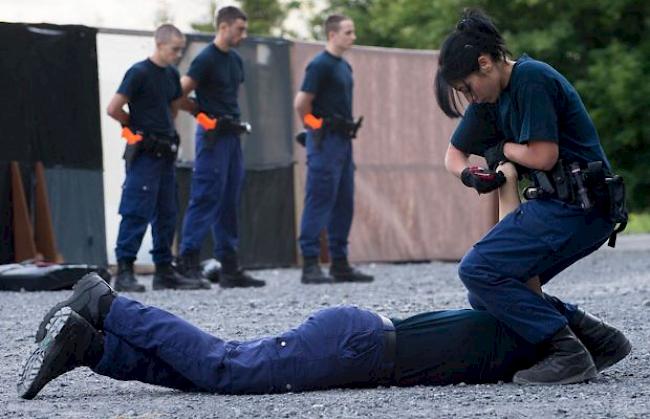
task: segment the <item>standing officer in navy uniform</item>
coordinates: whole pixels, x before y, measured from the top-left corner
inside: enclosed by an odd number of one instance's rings
[[[177,195],[175,175],[176,151],[179,143],[174,124],[174,120],[181,92],[178,72],[173,66],[179,59],[185,46],[185,36],[173,25],[165,24],[157,28],[154,35],[156,47],[151,57],[135,64],[127,71],[122,82],[107,108],[107,113],[124,127],[122,133],[127,142],[125,155],[126,165],[126,174],[119,211],[122,216],[117,240],[116,253],[118,268],[115,284],[117,290],[137,292],[144,292],[144,286],[138,283],[134,274],[133,265],[148,225],[151,224],[153,241],[152,257],[156,267],[153,283],[153,289],[175,288],[180,289],[196,289],[211,286],[206,282],[202,283],[184,277],[173,269],[171,247],[174,235],[177,212]],[[128,103],[129,114],[122,108]]]
[[[353,20],[343,15],[331,15],[324,21],[324,28],[327,39],[327,47],[308,64],[302,86],[294,101],[294,107],[307,129],[306,145],[307,157],[307,176],[305,198],[299,240],[303,261],[302,282],[308,284],[328,283],[345,281],[356,282],[369,282],[374,279],[352,267],[348,262],[348,239],[354,211],[354,166],[351,141],[360,125],[354,122],[352,112],[353,86],[352,67],[342,56],[353,44],[356,39]],[[332,260],[329,276],[323,273],[319,264],[320,232],[327,227],[329,250]]]
[[[404,319],[389,319],[372,311],[353,306],[342,306],[327,308],[314,313],[301,325],[279,335],[241,342],[222,340],[165,311],[115,294],[99,276],[93,273],[79,280],[71,297],[55,305],[45,316],[36,333],[37,345],[21,369],[17,387],[20,397],[31,399],[51,380],[79,366],[88,366],[99,374],[121,380],[134,380],[181,390],[233,394],[294,392],[342,387],[371,387],[379,385],[438,385],[510,381],[516,371],[530,366],[540,359],[543,348],[528,342],[484,310],[448,310],[423,313]],[[588,349],[599,371],[614,365],[629,351],[630,343],[621,332],[582,310],[549,297]]]
[[[624,210],[624,197],[620,193],[621,183],[613,176],[594,125],[574,87],[559,73],[549,65],[524,55],[516,61],[511,61],[503,39],[489,17],[477,10],[468,10],[442,45],[436,82],[436,94],[439,105],[449,117],[463,117],[452,138],[445,160],[447,169],[461,178],[464,184],[485,193],[498,188],[504,179],[494,176],[487,179],[469,167],[468,156],[473,149],[483,149],[489,168],[493,169],[506,160],[515,163],[527,173],[534,185],[528,200],[504,218],[462,258],[458,273],[469,292],[469,301],[474,308],[486,310],[510,327],[527,341],[544,348],[544,357],[539,363],[514,375],[514,381],[521,384],[567,384],[594,378],[598,369],[584,342],[576,336],[562,310],[547,296],[526,286],[529,280],[537,278],[542,286],[564,269],[599,248],[614,231],[614,224]],[[462,115],[457,93],[463,94],[470,104]],[[617,347],[618,355],[625,356],[631,348]],[[567,311],[575,307],[565,303]]]
[[[196,91],[196,101],[186,101],[187,108],[197,119],[194,170],[192,176],[190,199],[184,218],[178,267],[186,276],[200,278],[199,256],[202,243],[208,231],[212,230],[215,257],[221,262],[222,270],[219,283],[222,288],[264,286],[265,282],[252,277],[240,267],[238,255],[238,210],[244,173],[240,136],[244,131],[239,120],[238,89],[244,78],[243,60],[234,49],[246,36],[248,18],[239,8],[228,6],[219,10],[215,17],[216,35],[214,41],[201,51],[192,62],[187,74],[181,80],[183,95],[187,96],[192,91]]]

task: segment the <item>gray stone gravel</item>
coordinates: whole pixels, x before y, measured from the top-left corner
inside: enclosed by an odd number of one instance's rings
[[[20,364],[30,349],[38,322],[49,307],[67,296],[69,292],[0,293],[0,418],[198,418],[221,417],[336,418],[372,417],[377,418],[417,417],[462,418],[488,417],[509,418],[650,418],[650,381],[648,335],[650,320],[650,235],[620,237],[617,249],[604,248],[562,273],[546,288],[549,292],[578,303],[625,331],[635,348],[629,357],[590,383],[566,386],[526,387],[508,384],[373,389],[367,390],[336,390],[298,394],[250,396],[227,396],[183,393],[140,383],[115,381],[95,374],[85,368],[76,370],[50,383],[34,401],[25,401],[16,397],[15,382]],[[357,304],[397,318],[428,310],[466,307],[465,291],[456,274],[457,264],[435,262],[423,264],[373,264],[362,267],[377,276],[377,280],[370,285],[304,286],[299,284],[299,271],[295,269],[268,270],[256,272],[268,281],[267,287],[257,290],[221,290],[218,286],[209,291],[169,291],[149,292],[135,297],[146,303],[163,307],[222,337],[240,340],[278,332],[298,324],[314,309],[337,304]],[[151,278],[142,277],[143,281],[150,289]]]

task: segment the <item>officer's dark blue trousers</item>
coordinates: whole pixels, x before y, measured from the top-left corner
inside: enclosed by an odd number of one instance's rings
[[[234,134],[221,134],[215,140],[209,141],[204,140],[204,129],[199,125],[196,132],[195,159],[191,185],[190,199],[184,218],[180,253],[185,254],[199,251],[207,233],[211,230],[213,235],[214,249],[214,254],[218,259],[222,259],[223,255],[237,253],[238,247],[238,217],[237,213],[244,176],[243,158],[239,136]]]
[[[337,133],[325,132],[319,146],[315,144],[312,131],[308,131],[306,143],[307,159],[307,175],[306,188],[299,240],[301,251],[304,257],[317,257],[320,252],[320,244],[319,239],[322,229],[327,228],[330,255],[334,258],[343,258],[347,256],[348,238],[352,222],[354,207],[354,173],[355,169],[352,152],[352,141],[347,137]]]
[[[134,380],[179,389],[231,394],[264,393],[313,390],[337,387],[370,386],[378,381],[377,371],[392,370],[393,365],[384,362],[384,325],[379,317],[372,312],[351,306],[328,308],[312,314],[301,326],[277,336],[243,342],[222,340],[161,309],[144,305],[121,296],[116,298],[104,322],[105,344],[103,357],[93,369],[97,373],[121,380]]]
[[[521,336],[533,344],[547,340],[567,324],[567,318],[576,307],[566,303],[564,313],[549,301],[530,290],[524,283],[538,274],[543,285],[567,267],[596,250],[605,242],[613,229],[612,223],[598,211],[586,213],[581,208],[558,201],[537,199],[525,202],[490,230],[463,258],[459,267],[459,275],[469,292],[469,302],[475,309],[484,309],[509,326]]]
[[[154,263],[166,263],[172,261],[171,247],[174,235],[176,219],[178,208],[174,161],[143,153],[134,159],[126,171],[126,177],[123,188],[119,212],[122,216],[115,250],[117,260],[131,261],[135,260],[148,224],[151,223],[153,243],[152,255]]]

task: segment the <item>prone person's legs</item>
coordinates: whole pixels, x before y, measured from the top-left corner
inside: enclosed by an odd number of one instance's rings
[[[496,171],[502,172],[505,176],[507,182],[498,189],[498,205],[499,221],[519,207],[521,203],[518,188],[518,173],[514,164],[510,162],[504,162],[497,167]],[[526,284],[530,289],[540,295],[542,295],[541,283],[539,277],[535,276],[527,281]]]
[[[385,325],[376,313],[350,306],[334,307],[316,312],[300,326],[280,335],[243,342],[222,340],[163,310],[120,297],[97,275],[91,274],[83,278],[70,298],[58,304],[47,313],[39,330],[39,348],[30,358],[29,368],[24,368],[19,391],[24,398],[34,397],[42,387],[60,375],[79,366],[89,366],[99,373],[121,380],[136,380],[179,389],[238,394],[302,391],[338,387],[376,385],[392,367],[384,357]],[[92,359],[83,356],[91,340],[96,349],[98,339],[102,342]],[[85,340],[79,341],[76,336],[86,336]],[[37,383],[29,380],[38,375]]]

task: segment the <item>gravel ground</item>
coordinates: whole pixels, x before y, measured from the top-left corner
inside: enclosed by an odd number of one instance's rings
[[[294,417],[355,418],[438,417],[445,418],[494,417],[507,418],[534,417],[573,418],[577,417],[620,418],[650,418],[650,382],[648,336],[650,317],[650,235],[620,237],[617,249],[604,248],[570,268],[552,281],[546,290],[567,300],[576,302],[626,332],[634,347],[628,358],[589,383],[565,386],[525,387],[509,384],[341,390],[295,394],[252,396],[228,396],[184,393],[135,382],[121,382],[97,375],[86,368],[78,369],[52,382],[31,402],[16,397],[15,382],[20,364],[30,349],[38,322],[49,307],[67,296],[69,292],[0,293],[0,389],[0,417],[73,418],[117,418]],[[141,301],[167,309],[224,338],[241,340],[278,332],[298,324],[314,309],[337,304],[358,304],[388,315],[403,317],[428,310],[466,307],[465,291],[456,274],[457,264],[436,262],[423,264],[373,264],[362,267],[378,278],[370,285],[355,284],[314,286],[300,286],[298,269],[267,270],[255,272],[269,282],[262,290],[222,290],[218,286],[209,291],[157,291],[135,296]],[[142,277],[143,282],[150,288],[152,278]]]

